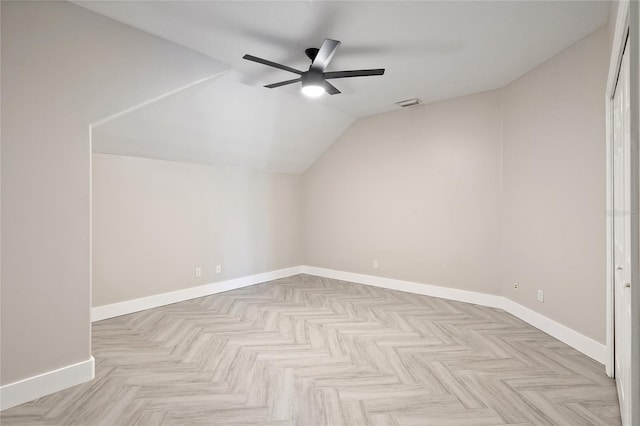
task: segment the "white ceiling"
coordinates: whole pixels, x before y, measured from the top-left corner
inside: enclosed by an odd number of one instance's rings
[[[298,174],[304,172],[310,165],[352,122],[353,118],[346,114],[300,96],[293,96],[284,92],[264,93],[264,88],[241,84],[242,76],[235,71],[231,71],[102,125],[93,128],[92,140],[93,152],[99,152],[195,163],[240,166],[263,170]]]
[[[139,2],[95,1],[76,4],[200,52],[228,64],[233,70],[232,75],[192,89],[181,95],[164,99],[150,111],[141,110],[101,127],[102,134],[120,138],[120,147],[139,143],[140,154],[163,159],[168,151],[178,159],[203,158],[205,151],[222,161],[282,171],[298,172],[313,162],[353,119],[396,109],[395,102],[419,96],[426,103],[502,87],[607,23],[609,3],[602,1],[427,1],[423,2],[381,1],[178,1],[145,1]],[[319,46],[325,37],[343,41],[328,70],[387,68],[384,76],[333,80],[343,94],[312,100],[303,98],[297,85],[265,90],[261,85],[297,77],[292,74],[241,59],[247,53],[304,70],[310,65],[303,49]],[[109,143],[106,139],[97,144],[104,150]],[[266,135],[262,129],[279,129]],[[210,121],[226,124],[214,128]],[[260,167],[252,154],[262,159]]]

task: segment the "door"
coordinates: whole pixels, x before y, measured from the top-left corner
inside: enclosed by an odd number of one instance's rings
[[[628,44],[625,46],[613,99],[613,205],[614,263],[615,267],[614,286],[614,349],[615,375],[622,418],[624,426],[630,424],[631,408],[631,376],[630,372],[631,352],[631,294],[630,290],[631,276],[631,237],[630,138],[630,65]]]

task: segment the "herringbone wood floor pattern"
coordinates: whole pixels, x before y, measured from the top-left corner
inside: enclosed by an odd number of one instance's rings
[[[96,380],[2,412],[1,424],[58,425],[258,424],[297,425],[388,425],[405,424],[428,425],[497,425],[501,424],[614,425],[620,423],[615,384],[605,376],[602,366],[562,343],[501,310],[311,276],[301,275],[94,323],[93,331],[93,353],[96,359]]]

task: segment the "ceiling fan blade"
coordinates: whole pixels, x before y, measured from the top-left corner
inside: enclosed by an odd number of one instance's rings
[[[329,39],[325,39],[317,54],[312,63],[311,69],[316,70],[323,72],[326,68],[332,59],[341,43],[340,41]]]
[[[288,80],[263,86],[269,88],[274,88],[290,84],[291,84],[302,81],[301,80],[301,78],[297,78],[297,79]]]
[[[325,72],[324,75],[325,79],[329,79],[344,78],[353,77],[370,76],[383,75],[386,69],[369,69],[367,70],[351,70],[345,71]]]
[[[293,68],[267,60],[247,54],[243,56],[243,60],[244,59],[259,63],[276,68],[293,73],[300,75],[304,74],[303,72]]]
[[[340,94],[341,93],[336,87],[329,83],[330,82],[325,81],[324,84],[325,91],[330,95]]]

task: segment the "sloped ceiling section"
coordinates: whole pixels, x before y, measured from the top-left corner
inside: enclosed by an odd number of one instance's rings
[[[396,109],[395,102],[417,96],[427,103],[503,87],[512,81],[607,23],[609,2],[599,1],[190,1],[77,1],[78,5],[207,55],[229,65],[233,71],[222,77],[190,89],[95,129],[94,146],[95,151],[212,164],[229,164],[290,173],[302,173],[354,119]],[[333,80],[343,94],[315,99],[303,98],[297,84],[266,90],[262,85],[294,78],[293,74],[241,59],[247,53],[304,70],[310,65],[303,51],[309,47],[319,47],[325,37],[341,40],[342,44],[328,70],[387,68],[384,76]]]
[[[325,96],[320,102],[358,117],[362,117],[395,109],[394,102],[414,97],[431,102],[502,87],[607,23],[608,1],[308,1],[81,1],[79,5],[208,55],[230,65],[245,76],[247,82],[257,85],[293,78],[292,74],[243,60],[242,56],[247,53],[302,69],[310,65],[303,51],[309,47],[318,47],[325,37],[343,41],[328,70],[370,68],[387,68],[385,76],[335,80],[335,84],[343,93],[337,96]],[[299,87],[293,86],[276,89],[299,95]]]
[[[234,70],[221,76],[192,87],[101,125],[94,127],[92,139],[94,152],[107,153],[204,164],[240,166],[263,170],[298,174],[305,171],[320,155],[354,120],[350,115],[328,107],[311,99],[281,91],[267,90],[242,83],[243,77]]]

